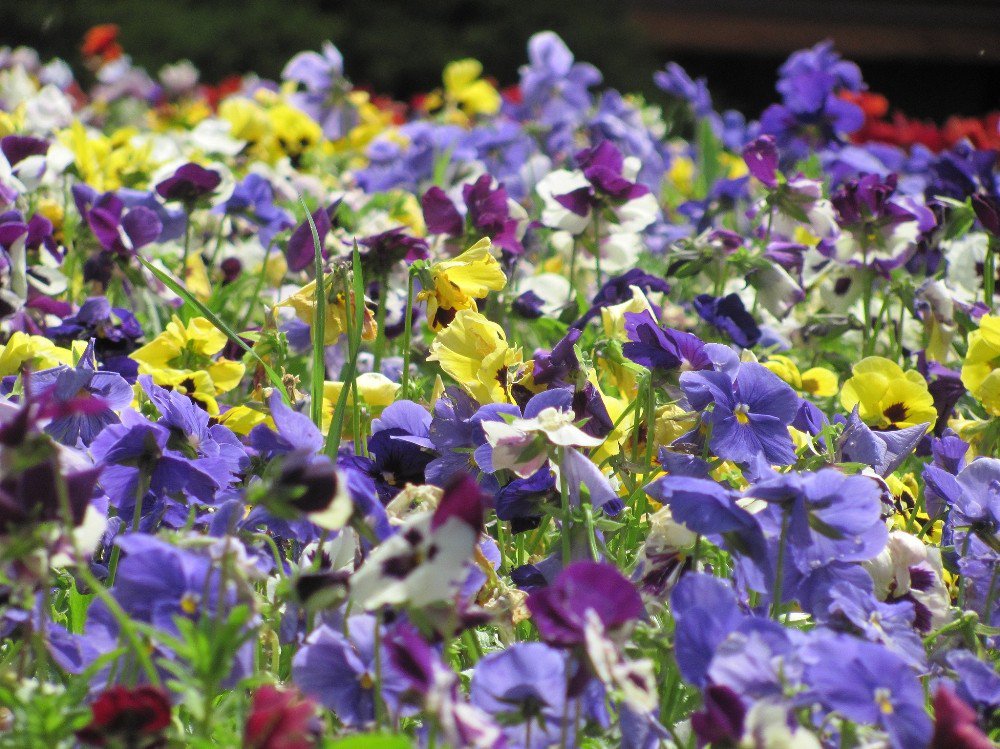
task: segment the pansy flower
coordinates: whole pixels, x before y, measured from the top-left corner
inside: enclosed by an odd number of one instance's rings
[[[388,606],[410,606],[418,608],[452,599],[458,592],[466,576],[466,563],[471,557],[481,529],[484,511],[482,492],[469,476],[456,478],[446,490],[437,509],[414,514],[391,536],[374,549],[350,580],[351,600],[369,611]]]
[[[230,391],[239,384],[245,370],[243,363],[222,358],[214,358],[226,345],[228,338],[205,318],[195,317],[185,324],[175,315],[160,335],[131,354],[131,358],[139,362],[139,373],[151,375],[156,384],[178,390],[200,402],[213,415],[218,413],[217,395]]]
[[[477,301],[486,297],[489,291],[499,291],[506,285],[507,279],[498,262],[491,252],[492,244],[488,238],[483,238],[457,257],[430,265],[429,272],[430,285],[418,294],[418,299],[428,300],[427,318],[433,330],[438,331],[449,325],[459,311],[464,310],[478,311]]]
[[[130,405],[133,398],[132,387],[116,372],[98,371],[92,339],[76,367],[64,366],[39,372],[31,376],[31,393],[45,402],[44,412],[52,419],[45,429],[58,441],[69,446],[88,446],[107,425],[120,422],[116,412]]]
[[[510,369],[521,363],[521,350],[509,346],[503,328],[471,309],[461,309],[445,329],[438,333],[433,342],[427,360],[439,363],[443,371],[455,380],[468,394],[481,403],[503,402],[509,401]]]
[[[858,407],[860,418],[868,425],[881,428],[901,428],[925,424],[933,424],[938,417],[925,380],[916,370],[904,370],[893,361],[882,357],[867,357],[853,366],[851,377],[843,385],[840,395],[841,404],[848,412]]]
[[[896,749],[927,745],[931,735],[931,722],[924,708],[924,694],[917,676],[904,659],[880,645],[862,641],[847,635],[826,635],[816,637],[807,645],[803,657],[806,663],[805,680],[814,696],[828,709],[834,711],[855,722],[879,725],[886,731],[891,746]]]
[[[398,708],[398,698],[404,687],[382,645],[378,645],[375,629],[380,626],[373,615],[359,614],[347,618],[342,632],[323,624],[312,631],[295,654],[292,663],[292,678],[303,691],[331,710],[345,726],[364,727],[373,723],[375,718],[375,686],[378,679],[379,698],[387,702],[394,713]],[[382,648],[381,661],[377,666],[377,648]]]
[[[703,421],[710,431],[708,438],[709,447],[719,457],[737,462],[748,462],[760,455],[772,464],[789,465],[795,461],[795,453],[788,427],[795,418],[798,408],[798,398],[787,384],[761,365],[754,363],[741,363],[734,373],[719,371],[685,372],[681,375],[680,384],[692,407],[703,412],[711,405],[711,411],[702,414]]]
[[[162,232],[162,223],[158,215],[151,209],[141,206],[134,207],[126,211],[124,202],[112,192],[101,194],[84,184],[77,184],[72,187],[73,197],[78,210],[104,250],[122,255],[130,255],[146,245],[157,240]]]

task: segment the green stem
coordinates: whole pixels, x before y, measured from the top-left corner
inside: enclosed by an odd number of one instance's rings
[[[787,544],[786,538],[789,520],[787,512],[783,514],[777,557],[773,596],[770,614],[772,619],[777,619],[780,611],[781,604],[785,557]]]
[[[399,392],[401,398],[406,398],[408,392],[409,372],[411,353],[412,319],[413,303],[413,293],[414,275],[412,269],[408,276],[406,310],[405,309],[403,344],[403,365],[401,377],[401,386]]]
[[[373,369],[375,372],[379,372],[381,363],[383,358],[386,339],[385,328],[386,308],[388,293],[388,278],[384,275],[378,279],[379,287],[378,306],[376,312],[377,335],[374,347],[373,358],[374,356]]]
[[[995,292],[996,274],[995,266],[996,264],[996,243],[991,237],[988,242],[984,265],[984,302],[992,312]]]
[[[310,393],[311,397],[311,418],[318,428],[322,428],[323,397],[325,377],[325,347],[326,295],[322,248],[316,225],[304,201],[300,198],[312,235],[314,246],[315,302],[315,316],[312,327],[312,372]],[[345,307],[349,298],[345,295]]]
[[[192,222],[190,212],[186,213],[186,219],[184,236],[183,249],[181,272],[181,276],[186,282],[187,278],[187,261],[189,253],[191,236],[191,228]]]
[[[130,532],[135,533],[138,528],[141,517],[143,500],[149,488],[151,477],[145,470],[139,468],[140,472],[138,477],[136,493]],[[120,548],[116,543],[112,549],[109,563],[108,586],[113,585],[116,577],[116,573],[120,555]]]
[[[560,446],[559,450],[560,478],[560,490],[562,527],[560,533],[562,560],[564,565],[569,565],[571,557],[571,544],[570,531],[572,523],[568,482],[565,468],[566,464],[565,453],[566,448]]]
[[[870,269],[866,268],[862,271],[865,275],[863,286],[863,316],[864,320],[863,337],[863,357],[871,355],[874,338],[872,327],[873,323],[871,312],[871,304],[873,291],[874,277],[874,271]]]

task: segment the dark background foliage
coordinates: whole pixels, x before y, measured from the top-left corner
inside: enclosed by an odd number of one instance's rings
[[[121,26],[121,42],[134,59],[154,72],[164,63],[189,58],[203,71],[203,80],[213,82],[232,72],[255,72],[273,78],[296,51],[315,48],[330,38],[344,52],[347,74],[355,83],[404,98],[437,85],[445,61],[474,55],[501,85],[513,83],[526,57],[526,40],[536,30],[553,29],[563,36],[578,58],[600,67],[609,86],[652,93],[651,73],[670,59],[682,63],[694,75],[706,75],[717,106],[738,108],[754,116],[774,99],[775,71],[790,50],[832,37],[848,58],[858,60],[872,89],[886,94],[894,105],[915,116],[941,119],[950,114],[980,114],[1000,106],[1000,14],[996,0],[853,0],[697,0],[337,0],[7,0],[0,1],[0,43],[33,45],[45,56],[60,55],[79,69],[78,45],[87,27],[111,21]]]

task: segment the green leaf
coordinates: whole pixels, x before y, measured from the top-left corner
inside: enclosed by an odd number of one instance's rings
[[[219,330],[256,360],[263,368],[272,385],[280,392],[285,402],[289,403],[289,397],[280,377],[267,363],[213,312],[208,307],[195,297],[178,281],[165,272],[154,266],[138,254],[137,259],[158,279],[187,304],[195,308]]]
[[[378,734],[367,734],[351,736],[329,742],[325,745],[326,749],[411,749],[413,743],[408,737],[400,735]]]
[[[322,413],[325,372],[325,339],[326,295],[322,251],[317,228],[310,212],[301,196],[299,200],[303,207],[312,235],[314,246],[314,270],[316,282],[315,293],[315,317],[311,331],[313,345],[310,395],[311,393],[311,418],[318,428],[322,428]]]

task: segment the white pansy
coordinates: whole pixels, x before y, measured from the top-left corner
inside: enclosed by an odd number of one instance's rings
[[[451,517],[435,529],[431,528],[434,512],[425,512],[412,516],[395,534],[386,539],[373,550],[362,565],[351,577],[351,600],[367,610],[374,610],[386,606],[401,606],[405,604],[418,607],[449,600],[456,594],[468,571],[466,565],[471,556],[477,537],[476,531],[458,517]]]

